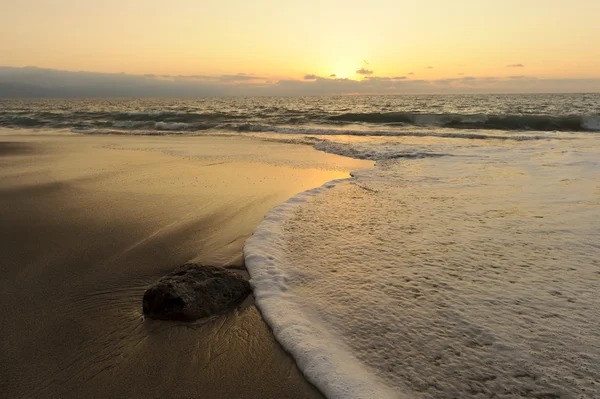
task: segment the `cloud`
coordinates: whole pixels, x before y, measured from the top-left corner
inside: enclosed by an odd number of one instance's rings
[[[463,73],[458,73],[459,76],[463,76],[465,74]]]
[[[388,77],[380,77],[368,76],[364,79],[371,81],[390,81],[394,78]]]
[[[328,77],[332,78],[336,78],[338,76],[336,74],[332,74]]]
[[[263,80],[267,79],[265,77],[261,77],[243,74],[239,74],[235,75],[223,75],[219,76],[219,80],[222,82],[239,82],[248,81]]]
[[[432,66],[428,66],[425,68],[429,69],[433,69],[435,67]]]
[[[159,75],[157,76],[163,78],[167,79],[171,78],[178,79],[184,79],[205,80],[215,80],[218,78],[214,76],[200,75],[175,75],[177,76],[169,75]]]
[[[403,80],[408,79],[404,76],[394,77],[381,77],[369,76],[364,78],[367,80],[372,81],[392,81]]]
[[[252,81],[262,80],[266,80],[266,77],[256,76],[252,74],[240,73],[235,74],[213,75],[163,75],[149,74],[141,75],[149,79],[172,80],[193,80],[213,82],[223,82],[228,83]]]
[[[412,72],[409,72],[408,75],[413,75],[416,73]]]
[[[510,65],[506,65],[506,67],[511,68],[523,68],[526,66],[522,64],[508,64]]]
[[[372,70],[368,69],[364,67],[359,69],[354,72],[359,75],[368,76],[373,74],[375,72]]]
[[[317,75],[313,74],[308,74],[304,76],[304,80],[314,80],[320,78]]]
[[[275,80],[258,76],[244,74],[230,75],[141,75],[62,71],[49,69],[0,67],[0,97],[8,98],[59,97],[65,98],[80,97],[191,97],[214,96],[287,96],[341,94],[355,93],[360,94],[424,94],[447,93],[501,93],[600,92],[600,79],[545,79],[525,76],[487,77],[462,76],[454,78],[426,80],[422,79],[408,79],[403,76],[382,77],[378,76],[364,76],[364,79],[353,79],[307,75],[310,79],[287,79]]]

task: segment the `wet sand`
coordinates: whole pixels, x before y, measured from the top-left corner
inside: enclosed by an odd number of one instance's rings
[[[369,167],[371,163],[320,153],[309,147],[238,138],[194,137],[134,137],[27,134],[3,130],[0,135],[0,320],[0,388],[3,397],[69,397],[280,398],[316,398],[322,395],[302,377],[292,358],[280,347],[251,301],[230,314],[204,323],[191,324],[145,320],[140,310],[143,291],[161,276],[188,261],[227,266],[244,274],[242,246],[267,211],[296,193],[348,175],[351,170]]]

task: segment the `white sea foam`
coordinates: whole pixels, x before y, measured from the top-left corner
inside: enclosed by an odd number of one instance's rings
[[[136,117],[145,116],[155,117],[169,115],[186,115],[186,112],[180,111],[169,111],[163,110],[165,111],[131,111],[123,112],[120,114],[125,115],[132,116]]]
[[[484,114],[474,115],[468,115],[448,114],[444,115],[430,114],[416,114],[412,116],[413,122],[418,125],[443,125],[454,121],[459,122],[466,124],[472,124],[483,123],[488,120],[488,116]]]
[[[600,131],[600,115],[595,115],[597,116],[587,116],[583,117],[582,123],[582,127],[588,130],[596,131]]]
[[[86,129],[74,128],[70,131],[74,133],[93,135],[123,135],[158,136],[166,135],[168,133],[159,131],[137,130],[129,130],[125,131],[123,130],[101,129]]]
[[[113,127],[120,128],[134,128],[145,124],[147,122],[141,121],[114,121],[112,124]]]
[[[156,123],[155,124],[155,129],[158,130],[174,130],[172,131],[181,130],[185,130],[191,126],[189,123],[175,122],[158,122]]]
[[[447,148],[443,148],[431,146],[420,146],[414,149],[407,145],[399,142],[390,142],[382,141],[373,143],[355,142],[341,142],[329,140],[319,140],[314,145],[315,149],[329,153],[359,159],[378,160],[400,158],[420,158],[446,156],[450,156],[451,154],[440,152],[436,152],[436,149],[440,151],[448,150]]]
[[[468,131],[452,129],[440,129],[437,131],[428,131],[409,129],[389,128],[384,130],[380,129],[350,129],[307,127],[296,127],[257,125],[244,125],[242,131],[255,132],[271,132],[283,134],[308,134],[318,136],[334,136],[343,135],[365,137],[365,136],[400,137],[430,137],[489,140],[489,139],[522,141],[533,140],[540,140],[552,137],[552,133],[546,132],[541,136],[539,132],[530,134],[525,132],[520,132],[516,134],[512,132],[492,131],[481,130],[477,131]]]
[[[355,179],[335,182],[302,194],[270,212],[244,249],[259,308],[281,344],[294,356],[305,375],[330,398],[378,397],[403,394],[412,398],[501,397],[596,398],[600,376],[600,335],[593,326],[600,322],[600,300],[596,294],[600,288],[599,259],[600,178],[596,138],[582,135],[577,141],[482,142],[476,146],[452,145],[452,157],[381,160],[374,171],[354,173]],[[376,149],[391,150],[382,142],[367,144],[372,157],[383,159]],[[384,393],[374,393],[373,389],[385,389]],[[422,145],[432,149],[428,139]]]
[[[321,187],[300,194],[270,211],[246,243],[244,249],[245,262],[250,274],[257,304],[266,321],[272,328],[277,339],[294,357],[306,377],[330,398],[394,398],[405,397],[399,392],[395,392],[384,384],[375,374],[353,357],[351,352],[319,318],[305,307],[302,298],[288,291],[287,282],[293,278],[301,278],[291,267],[283,267],[286,262],[286,238],[283,233],[283,223],[292,216],[298,206],[323,191],[331,188],[343,180],[336,180],[328,183]]]

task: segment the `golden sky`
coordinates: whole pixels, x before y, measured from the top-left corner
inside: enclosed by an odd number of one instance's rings
[[[331,1],[241,0],[173,0],[169,1],[137,0],[5,0],[1,6],[2,20],[0,27],[0,66],[34,66],[74,71],[121,72],[134,74],[209,75],[244,73],[270,77],[300,79],[306,74],[358,78],[355,71],[363,67],[374,71],[374,76],[417,76],[423,79],[452,78],[463,75],[477,77],[523,75],[541,78],[600,78],[600,0],[412,0]]]

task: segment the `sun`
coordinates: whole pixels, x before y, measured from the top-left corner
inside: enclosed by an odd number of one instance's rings
[[[357,70],[356,66],[351,63],[343,62],[338,62],[333,66],[333,70],[332,75],[336,75],[331,77],[341,78],[343,79],[348,78],[348,79],[356,77],[356,70]]]
[[[357,79],[356,71],[361,68],[362,61],[360,58],[338,54],[337,56],[333,56],[323,65],[325,70],[326,75],[325,76],[338,78],[343,79]]]

